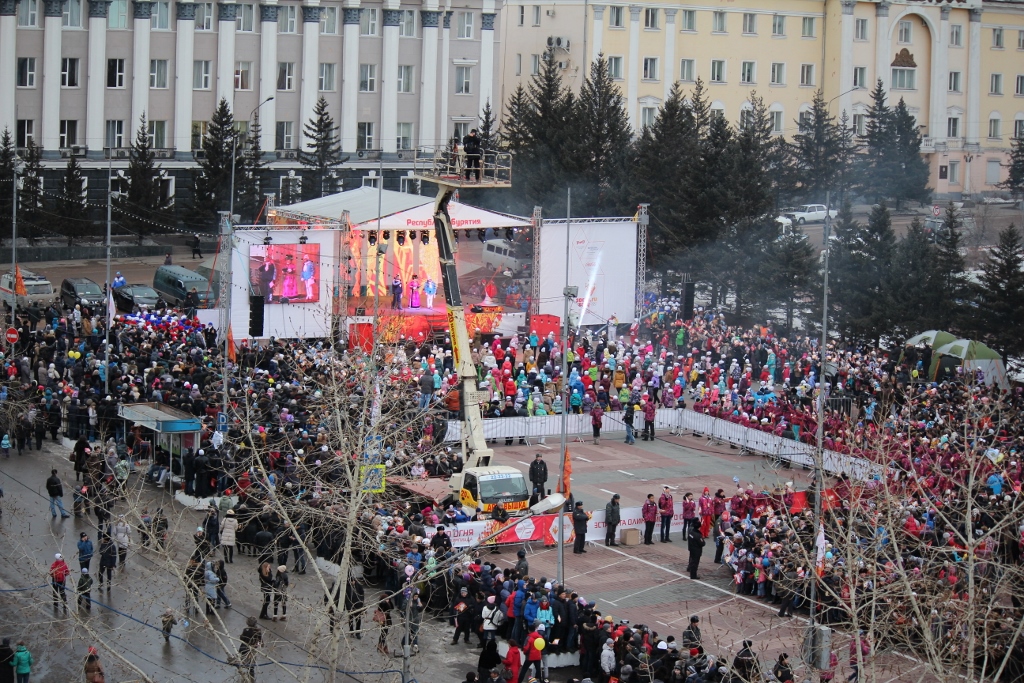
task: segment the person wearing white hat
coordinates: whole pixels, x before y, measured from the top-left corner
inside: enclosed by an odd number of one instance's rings
[[[70,570],[61,553],[56,553],[54,562],[50,565],[49,574],[51,583],[53,607],[56,609],[58,605],[58,598],[62,601],[65,612],[67,609],[67,598],[65,590],[65,582],[70,573]]]

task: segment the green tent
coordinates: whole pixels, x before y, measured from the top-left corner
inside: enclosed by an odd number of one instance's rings
[[[905,341],[901,350],[898,362],[903,364],[906,347],[924,344],[934,349],[945,344],[955,341],[956,337],[948,332],[936,330],[929,330],[912,337]]]
[[[1009,390],[1009,383],[1003,361],[999,354],[983,343],[967,339],[958,339],[935,348],[929,375],[934,381],[941,372],[945,376],[947,369],[962,365],[965,373],[981,370],[986,384],[996,383],[1002,390]]]

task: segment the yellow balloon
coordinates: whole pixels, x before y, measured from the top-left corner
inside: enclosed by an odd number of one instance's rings
[[[537,638],[534,642],[534,647],[536,650],[541,651],[546,647],[546,641],[542,638]]]

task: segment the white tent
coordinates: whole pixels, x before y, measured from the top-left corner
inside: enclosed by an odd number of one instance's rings
[[[490,211],[453,201],[449,203],[448,209],[453,229],[528,227],[532,224],[529,220]],[[379,223],[379,229],[400,230],[430,228],[434,228],[433,215],[435,203],[431,202],[389,215],[384,215]],[[352,226],[354,230],[378,230],[378,221],[374,218]]]

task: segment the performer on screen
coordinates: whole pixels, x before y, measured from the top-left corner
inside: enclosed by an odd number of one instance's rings
[[[294,257],[289,253],[285,258],[285,264],[282,270],[284,274],[283,282],[282,297],[289,299],[295,299],[298,295],[296,273],[296,267],[294,261]]]
[[[309,254],[305,253],[303,256],[303,261],[300,275],[305,287],[307,301],[315,301],[317,298],[315,294],[315,267]]]
[[[410,308],[418,309],[421,305],[420,294],[421,285],[416,274],[414,274],[409,284],[410,296],[410,303],[409,301]]]
[[[391,284],[392,296],[393,294],[392,305],[393,309],[402,309],[403,282],[400,276],[396,274]]]
[[[264,262],[258,270],[258,275],[260,294],[265,297],[266,303],[271,303],[273,296],[273,289],[277,275],[277,268],[270,256],[266,256]]]

